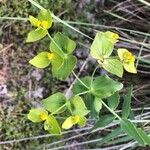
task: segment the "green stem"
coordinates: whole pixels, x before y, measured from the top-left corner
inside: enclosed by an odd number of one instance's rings
[[[67,101],[65,104],[60,107],[55,111],[52,113],[50,114],[53,115],[57,113],[57,112],[64,108],[67,104]]]
[[[110,108],[102,101],[101,101],[104,106],[115,116],[120,120],[122,120],[115,111]]]
[[[95,73],[99,66],[100,65],[96,66],[96,67],[93,72],[91,78],[91,84],[90,84],[92,88],[93,79],[95,74]]]
[[[74,71],[72,71],[73,74],[79,82],[89,90],[90,90],[88,86],[82,81],[81,81],[77,75],[76,75]]]
[[[90,90],[86,91],[76,94],[76,96],[82,95],[85,94],[90,93]]]
[[[56,46],[60,51],[60,54],[61,52],[63,56],[65,54],[63,53],[61,48],[59,46],[51,36],[47,31],[47,34],[50,39]]]

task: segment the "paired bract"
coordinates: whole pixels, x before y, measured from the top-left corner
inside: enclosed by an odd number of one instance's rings
[[[136,73],[136,69],[134,64],[135,60],[135,58],[128,50],[122,49],[118,49],[118,54],[119,58],[115,56],[111,56],[112,53],[114,48],[115,43],[118,42],[119,36],[118,34],[108,31],[106,32],[99,32],[97,33],[93,42],[91,46],[91,51],[90,53],[93,58],[95,58],[100,65],[101,66],[106,70],[111,73],[117,75],[118,77],[122,77],[123,75],[123,68],[124,66],[125,70],[131,73]],[[131,60],[126,60],[129,59]],[[132,58],[129,58],[130,57]]]

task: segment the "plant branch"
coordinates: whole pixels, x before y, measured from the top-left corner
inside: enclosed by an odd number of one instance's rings
[[[105,103],[106,102],[101,101],[104,106],[115,116],[120,120],[121,120],[120,116],[113,110],[108,107]]]

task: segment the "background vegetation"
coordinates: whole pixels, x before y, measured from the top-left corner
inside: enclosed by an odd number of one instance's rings
[[[33,68],[28,62],[39,50],[45,50],[49,47],[45,44],[50,40],[46,38],[39,43],[29,44],[25,43],[27,32],[32,28],[28,22],[19,20],[7,20],[0,19],[0,131],[0,149],[36,149],[41,149],[42,146],[46,149],[53,147],[50,143],[55,147],[64,146],[64,149],[88,149],[98,147],[98,140],[107,134],[107,132],[111,132],[111,128],[102,131],[100,130],[92,134],[88,134],[88,128],[94,123],[90,119],[88,126],[82,130],[76,129],[72,130],[71,133],[66,133],[61,137],[52,138],[47,135],[40,125],[33,124],[27,120],[26,115],[31,106],[36,106],[41,99],[46,97],[58,90],[63,91],[67,89],[73,78],[72,76],[68,81],[62,82],[52,79],[51,72],[49,68],[42,70]],[[79,1],[71,0],[37,0],[42,6],[51,10],[62,19],[70,21],[71,24],[83,32],[92,37],[93,37],[97,30],[105,31],[108,30],[115,31],[119,33],[121,37],[121,41],[118,45],[118,47],[125,47],[131,50],[137,56],[141,57],[137,64],[138,68],[138,75],[131,75],[126,73],[121,81],[125,84],[125,89],[121,92],[126,92],[126,88],[132,84],[134,89],[132,95],[132,107],[135,115],[141,117],[141,113],[148,119],[149,115],[150,103],[149,99],[150,93],[150,86],[149,82],[150,66],[149,68],[150,58],[149,52],[150,50],[150,5],[143,3],[139,0],[131,0],[127,1],[117,0],[83,0]],[[31,5],[27,0],[12,0],[2,0],[0,3],[0,17],[18,17],[27,18],[29,14],[36,15],[39,11],[36,7]],[[62,31],[74,39],[79,41],[76,54],[80,61],[77,66],[76,70],[80,69],[81,64],[83,64],[88,54],[88,48],[91,43],[91,41],[69,29],[61,24],[56,23],[51,32],[53,35],[55,30]],[[93,69],[93,64],[89,60],[80,76],[89,75]],[[121,141],[110,142],[102,146],[108,148],[119,145],[129,143],[125,140]],[[99,75],[105,71],[99,69],[96,73]],[[149,130],[149,126],[147,126],[147,130]],[[12,141],[15,139],[20,141]],[[139,149],[145,149],[140,147],[139,147]]]

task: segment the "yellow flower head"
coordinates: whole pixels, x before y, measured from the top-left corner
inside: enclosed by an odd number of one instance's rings
[[[54,53],[48,53],[48,59],[51,60],[54,58]]]
[[[39,29],[40,27],[44,29],[47,29],[48,27],[48,21],[43,21],[37,20],[36,25]]]
[[[45,29],[49,28],[48,27],[48,21],[41,21],[41,27]]]
[[[38,20],[36,24],[37,27],[40,27],[41,25],[41,21]]]
[[[114,43],[118,42],[119,36],[117,33],[112,33],[114,32],[107,31],[106,34],[111,42]]]
[[[48,113],[46,112],[42,112],[39,117],[42,119],[40,120],[44,120],[43,121],[47,119],[48,117]]]
[[[130,52],[126,49],[121,48],[119,49],[118,50],[118,55],[123,64],[124,67],[126,71],[130,72],[131,73],[137,73],[137,71],[134,62],[135,64],[135,56]]]

